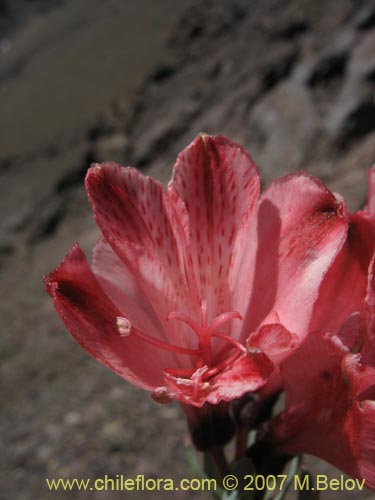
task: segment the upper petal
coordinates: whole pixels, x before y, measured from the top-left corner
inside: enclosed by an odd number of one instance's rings
[[[232,296],[234,281],[230,276],[235,274],[238,267],[244,244],[248,236],[248,229],[252,221],[255,206],[259,192],[259,179],[255,165],[245,150],[238,144],[220,136],[199,135],[192,144],[180,153],[174,168],[173,177],[168,189],[171,203],[176,207],[185,223],[189,241],[186,258],[191,275],[191,287],[195,288],[200,298],[207,301],[210,321],[217,314],[233,309]]]
[[[93,165],[88,171],[85,183],[90,202],[92,206],[96,220],[105,238],[110,242],[118,240],[127,241],[146,249],[150,253],[156,255],[163,266],[172,273],[180,271],[181,246],[183,243],[181,229],[177,219],[172,212],[166,199],[165,193],[161,184],[152,178],[143,176],[140,172],[131,167],[123,167],[117,164],[109,162],[98,165]]]
[[[314,307],[310,328],[314,330],[323,328],[327,331],[335,332],[350,315],[356,312],[364,316],[367,314],[369,324],[367,337],[374,337],[372,321],[375,309],[373,276],[375,244],[375,211],[373,206],[375,202],[375,166],[369,171],[369,192],[367,208],[349,216],[349,226],[345,244],[332,265],[321,285],[318,299]]]
[[[189,347],[194,347],[192,335],[183,335],[185,328],[170,322],[166,323],[166,317],[169,310],[168,304],[173,294],[173,286],[169,283],[164,268],[143,250],[134,248],[130,242],[126,243],[126,251],[128,256],[133,250],[133,265],[131,269],[119,258],[107,241],[102,238],[96,245],[93,252],[92,270],[104,291],[118,308],[122,315],[130,319],[139,329],[160,340],[168,342],[172,340],[182,346]],[[142,286],[149,283],[145,292]],[[137,263],[137,273],[132,271]],[[159,313],[165,311],[164,316]]]
[[[244,322],[243,335],[248,334],[256,329],[271,311],[276,311],[282,324],[290,331],[294,332],[302,338],[306,333],[313,305],[317,297],[320,284],[333,260],[343,245],[347,229],[347,222],[343,214],[341,205],[321,182],[302,173],[297,173],[276,181],[264,192],[259,201],[256,227],[249,240],[239,275],[237,294],[241,294],[246,287],[252,287],[252,296],[247,308],[247,314]]]
[[[94,248],[92,263],[92,269],[96,278],[104,291],[110,299],[120,311],[122,316],[127,317],[139,329],[158,339],[168,342],[169,338],[168,335],[175,325],[168,325],[168,331],[164,328],[164,323],[155,311],[156,298],[152,304],[148,297],[154,295],[159,297],[159,302],[166,301],[162,290],[157,289],[158,283],[162,282],[159,276],[154,273],[158,269],[154,266],[149,269],[147,274],[154,288],[154,294],[150,293],[146,295],[143,291],[138,280],[139,274],[135,275],[114,252],[106,240],[101,238]],[[180,335],[180,344],[187,346],[183,341],[184,337]],[[161,304],[156,308],[159,312],[162,308]]]
[[[127,168],[111,163],[91,167],[86,178],[86,187],[96,220],[106,240],[131,274],[153,311],[163,325],[163,331],[171,333],[172,340],[178,342],[174,335],[174,328],[167,325],[166,320],[168,313],[176,310],[194,311],[194,305],[191,300],[184,257],[185,235],[183,226],[170,204],[160,183],[142,175],[135,168]],[[197,313],[199,312],[199,302],[196,303]]]
[[[375,250],[375,221],[368,217],[364,211],[351,216],[349,220],[349,226],[345,243],[343,247],[329,270],[320,286],[318,299],[314,306],[310,326],[311,330],[323,329],[326,331],[335,332],[349,316],[355,312],[364,314],[366,310],[366,298],[369,266]]]

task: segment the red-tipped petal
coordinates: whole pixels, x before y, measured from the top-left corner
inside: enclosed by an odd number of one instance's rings
[[[123,338],[119,335],[116,324],[117,317],[121,316],[121,312],[106,295],[92,272],[80,247],[75,245],[56,270],[45,278],[45,282],[47,290],[53,299],[55,307],[70,333],[93,357],[124,378],[145,389],[152,389],[161,384],[163,380],[159,363],[165,361],[162,356],[170,355],[162,352],[160,357],[155,358],[153,349],[145,349],[144,344],[130,338]],[[168,361],[174,358],[170,356]]]

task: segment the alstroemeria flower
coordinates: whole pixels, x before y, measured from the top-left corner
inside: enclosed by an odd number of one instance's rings
[[[375,255],[375,167],[370,172],[369,202],[366,209],[349,216],[349,228],[346,242],[322,284],[319,298],[314,308],[311,325],[312,332],[307,337],[302,346],[283,363],[281,370],[285,386],[287,402],[286,409],[271,425],[270,436],[274,453],[298,454],[308,453],[324,459],[352,476],[365,479],[365,485],[375,491]]]
[[[103,237],[94,248],[91,268],[78,245],[74,246],[55,272],[46,277],[46,286],[66,327],[82,346],[98,360],[127,380],[149,391],[158,402],[167,402],[173,399],[199,407],[206,402],[214,404],[231,400],[263,386],[277,367],[306,335],[321,282],[344,241],[347,227],[341,203],[318,181],[301,173],[274,182],[259,199],[259,177],[254,163],[242,147],[221,136],[200,135],[178,157],[167,191],[156,181],[131,168],[125,168],[113,163],[92,166],[86,177],[86,189]]]

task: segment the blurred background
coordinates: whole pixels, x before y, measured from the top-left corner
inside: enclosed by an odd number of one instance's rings
[[[365,205],[367,190],[367,170],[375,161],[375,0],[105,0],[0,0],[0,285],[1,303],[0,386],[1,408],[0,433],[1,499],[32,500],[76,498],[165,498],[168,493],[48,492],[43,478],[116,476],[191,477],[184,452],[185,423],[177,405],[159,406],[146,394],[120,379],[87,355],[64,329],[42,285],[41,275],[52,271],[76,240],[88,253],[98,236],[83,187],[84,174],[92,161],[115,160],[167,181],[177,153],[192,141],[198,132],[222,133],[244,144],[258,165],[264,187],[277,176],[304,168],[344,195],[353,210]],[[323,492],[323,499],[375,498],[370,492]],[[339,472],[316,460],[307,459],[313,473],[322,472],[338,478]],[[174,498],[208,498],[208,494],[175,492]]]

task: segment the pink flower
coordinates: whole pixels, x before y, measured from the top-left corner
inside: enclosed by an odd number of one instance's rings
[[[314,308],[309,334],[301,347],[282,364],[282,372],[287,398],[287,409],[272,423],[270,434],[275,453],[297,454],[308,453],[324,459],[352,476],[365,479],[365,485],[375,491],[375,256],[375,166],[370,172],[369,202],[365,210],[348,216],[349,228],[345,244],[322,283],[319,298]]]
[[[277,367],[306,335],[321,282],[344,242],[347,228],[342,205],[320,182],[301,173],[275,181],[259,199],[259,179],[255,165],[241,146],[221,136],[200,135],[178,156],[172,179],[166,192],[159,183],[131,168],[124,168],[112,163],[91,166],[86,178],[86,189],[103,237],[94,248],[91,269],[80,247],[75,245],[55,272],[45,278],[46,286],[66,327],[81,345],[98,360],[127,380],[151,392],[155,400],[163,403],[174,399],[199,407],[206,402],[214,404],[236,398],[247,392],[257,390],[268,382],[275,388],[279,380]]]

